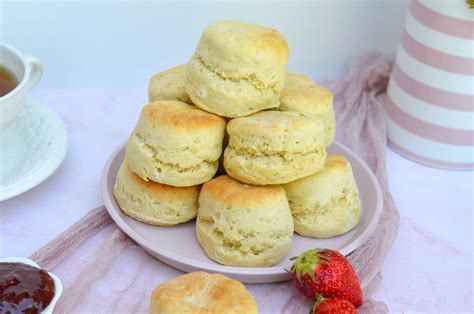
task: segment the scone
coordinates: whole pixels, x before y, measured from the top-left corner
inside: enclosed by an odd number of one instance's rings
[[[257,304],[252,296],[240,282],[220,274],[210,274],[203,272],[192,272],[174,278],[158,285],[152,292],[150,305],[148,311],[149,314],[217,314],[223,313],[230,314],[258,314]]]
[[[224,134],[222,153],[220,159],[219,157],[219,162],[218,169],[215,176],[225,174],[224,161],[224,152],[228,145],[228,134],[226,130]]]
[[[163,226],[170,226],[185,222],[195,218],[197,214],[200,185],[188,187],[176,187],[143,180],[130,170],[126,161],[124,161],[118,171],[113,191],[115,198],[121,209],[124,213],[133,218],[148,224]]]
[[[347,232],[355,227],[358,223],[360,219],[361,207],[358,190],[352,171],[351,165],[345,157],[336,155],[328,155],[324,170],[313,175],[287,184],[283,186],[287,194],[295,225],[295,231],[299,234],[303,236],[319,238],[326,238],[336,236]]]
[[[324,163],[326,157],[324,127],[322,122],[313,116],[301,113],[274,111],[265,111],[246,117],[233,119],[228,124],[227,130],[229,134],[229,144],[224,153],[224,166],[228,175],[242,182],[261,185],[287,183],[315,173],[323,169]]]
[[[172,100],[181,101],[190,104],[192,104],[191,100],[187,94],[184,85],[186,68],[186,64],[182,64],[184,65],[177,66],[162,72],[156,74],[149,80],[148,90],[149,102],[152,102],[162,100]]]
[[[317,85],[307,76],[297,74],[287,73],[285,85],[281,93],[280,98],[281,103],[280,110],[285,111],[290,111],[301,112],[311,114],[323,120],[325,128],[325,143],[326,147],[332,143],[335,137],[335,114],[333,108],[333,96],[330,90]]]
[[[143,179],[175,186],[190,186],[202,184],[212,178],[217,171],[219,158],[222,152],[222,144],[226,123],[224,119],[215,115],[205,112],[193,106],[177,101],[158,101],[148,104],[143,108],[138,122],[126,145],[126,158],[130,168]]]
[[[280,185],[268,186],[257,186],[244,184],[224,175],[203,184],[199,198],[199,206],[196,227],[197,239],[208,257],[221,264],[230,266],[261,267],[271,266],[282,260],[286,255],[291,244],[294,229],[293,221],[284,189]]]
[[[187,67],[185,82],[186,91],[195,105],[209,112],[226,117],[237,117],[246,116],[264,109],[276,108],[280,105],[279,97],[284,84],[286,66],[289,54],[288,44],[283,36],[273,29],[258,25],[244,23],[232,20],[224,20],[215,22],[207,26]]]

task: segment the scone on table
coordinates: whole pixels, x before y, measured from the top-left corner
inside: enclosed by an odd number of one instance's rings
[[[286,69],[289,53],[288,45],[284,37],[274,29],[258,25],[245,23],[233,20],[221,20],[207,26],[188,65],[185,80],[185,88],[193,103],[200,108],[220,116],[231,117],[242,117],[266,109],[279,107],[280,102],[280,93],[284,85]]]
[[[286,192],[294,220],[295,226],[295,231],[302,236],[318,238],[327,238],[343,234],[354,228],[359,223],[361,212],[361,203],[358,190],[349,161],[344,156],[334,155],[329,155],[326,161],[324,170],[315,174],[293,182],[283,185]]]
[[[191,100],[187,94],[185,90],[185,74],[187,65],[183,64],[169,69],[162,72],[156,74],[150,79],[148,87],[149,102],[152,102],[162,100],[172,100],[181,101],[190,104],[192,104]]]
[[[315,82],[305,75],[287,73],[286,78],[285,85],[281,93],[280,98],[281,104],[279,109],[283,111],[290,111],[301,112],[314,115],[323,121],[325,128],[325,141],[326,147],[332,143],[335,137],[336,126],[335,125],[335,114],[333,108],[333,96],[330,90],[321,86],[316,85]]]
[[[162,226],[171,226],[186,222],[196,217],[198,208],[198,199],[201,186],[181,187],[176,187],[162,184],[151,181],[145,181],[129,169],[126,159],[124,160],[119,169],[113,190],[114,196],[122,211],[129,216],[135,219],[148,224]]]
[[[255,300],[242,283],[221,274],[210,274],[203,272],[192,272],[171,279],[156,286],[152,293],[148,313],[153,314],[216,314],[220,313],[231,314],[258,314],[258,308]]]
[[[213,260],[221,264],[229,266],[258,267],[272,266],[282,260],[286,255],[291,245],[294,230],[293,221],[284,189],[278,185],[259,186],[243,184],[226,175],[222,175],[204,184],[201,189],[196,227],[197,238],[206,255]]]
[[[126,158],[131,170],[145,180],[150,180],[164,184],[176,186],[190,186],[202,184],[214,176],[218,168],[218,161],[222,151],[222,145],[226,124],[225,119],[206,112],[186,103],[175,101],[158,101],[146,105],[142,110],[139,120],[126,145]]]
[[[229,144],[224,153],[224,166],[228,175],[242,182],[261,185],[287,183],[315,173],[323,169],[326,156],[324,126],[320,119],[304,113],[276,111],[264,111],[247,117],[237,118],[229,121],[227,128],[229,136]]]

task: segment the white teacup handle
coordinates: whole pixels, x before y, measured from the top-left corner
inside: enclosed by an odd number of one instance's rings
[[[30,91],[38,82],[42,76],[43,70],[42,64],[41,64],[40,60],[35,57],[31,56],[24,56],[24,58],[26,66],[30,68],[30,75],[24,87],[24,93],[26,93]]]

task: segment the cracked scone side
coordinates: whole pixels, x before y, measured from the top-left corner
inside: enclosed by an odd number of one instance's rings
[[[283,259],[291,244],[294,227],[285,192],[282,187],[277,185],[269,186],[256,186],[244,184],[224,175],[216,178],[204,184],[199,197],[199,206],[196,224],[196,232],[198,240],[207,256],[219,263],[230,266],[263,267],[274,265]]]
[[[279,106],[279,92],[271,88],[259,89],[252,85],[250,80],[242,78],[237,81],[228,79],[224,79],[203,65],[195,55],[189,62],[188,71],[186,81],[186,88],[194,104],[204,110],[226,117],[235,117],[244,116],[265,109],[275,108]]]
[[[261,110],[278,107],[280,94],[284,84],[286,64],[288,59],[289,50],[285,39],[275,30],[262,26],[234,21],[219,21],[209,25],[204,31],[195,52],[188,64],[185,80],[185,87],[187,92],[195,105],[207,111],[226,117],[234,117],[245,116]]]
[[[323,169],[326,152],[322,149],[316,150],[304,153],[294,153],[278,152],[270,155],[261,153],[253,154],[243,150],[235,150],[232,146],[228,146],[224,153],[224,167],[229,175],[243,182],[254,184],[280,184],[289,182],[306,174],[315,173]]]
[[[324,125],[318,118],[302,113],[274,111],[265,111],[247,117],[231,120],[228,124],[227,130],[229,134],[229,144],[224,153],[224,167],[229,175],[245,183],[265,185],[266,184],[281,184],[290,182],[315,173],[323,169],[326,156],[326,151],[324,143]]]
[[[329,155],[326,161],[324,170],[311,176],[283,185],[286,192],[294,220],[295,224],[295,231],[301,235],[309,237],[322,238],[326,238],[336,236],[347,232],[355,227],[359,223],[361,211],[361,204],[358,189],[352,171],[351,165],[345,157],[336,155]]]
[[[144,107],[139,120],[126,145],[126,157],[131,169],[144,180],[150,180],[161,183],[176,186],[190,186],[200,184],[212,178],[217,170],[219,158],[222,152],[222,143],[226,124],[224,119],[181,102],[175,101],[158,101]]]
[[[305,152],[318,148],[324,140],[324,127],[321,121],[313,116],[302,113],[292,112],[270,111],[265,111],[246,117],[233,119],[228,123],[227,130],[229,134],[229,144],[238,149],[253,149],[257,151],[278,152],[276,151]]]
[[[175,187],[150,181],[144,181],[129,169],[128,165],[125,159],[118,171],[113,190],[114,196],[122,211],[129,216],[144,223],[161,226],[171,226],[188,221],[196,217],[197,213],[200,186],[184,187]]]

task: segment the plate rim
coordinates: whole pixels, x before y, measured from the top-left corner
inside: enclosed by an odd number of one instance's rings
[[[55,152],[50,159],[43,159],[39,165],[44,165],[38,167],[40,169],[35,170],[29,175],[10,185],[4,189],[0,190],[0,202],[7,200],[24,193],[34,188],[42,183],[57,171],[64,160],[67,154],[69,144],[68,141],[67,131],[63,122],[57,113],[41,101],[32,97],[27,97],[25,101],[30,103],[30,105],[38,107],[45,115],[49,116],[48,121],[52,121],[58,127],[58,131],[53,135],[57,140]]]
[[[128,225],[119,215],[114,208],[115,206],[112,202],[113,195],[109,195],[107,180],[110,171],[111,165],[117,156],[124,148],[127,142],[123,142],[114,150],[105,163],[101,177],[101,192],[105,208],[117,226],[130,237],[149,254],[155,258],[172,267],[179,270],[184,271],[183,268],[178,268],[174,263],[170,263],[169,260],[174,261],[178,264],[211,272],[230,273],[239,276],[280,276],[285,275],[286,280],[290,279],[290,274],[286,273],[282,267],[273,266],[269,267],[238,267],[221,265],[217,263],[213,264],[205,263],[180,256],[175,253],[160,248],[156,248],[147,238],[141,235]],[[383,194],[379,182],[374,174],[364,161],[344,145],[336,141],[333,142],[342,148],[345,152],[349,154],[360,163],[373,183],[376,191],[376,206],[373,217],[366,229],[354,240],[340,250],[339,251],[346,256],[351,253],[366,241],[375,230],[380,220],[381,215],[383,211]],[[265,282],[277,282],[282,280],[270,280]],[[261,282],[259,281],[244,281],[245,282]]]

